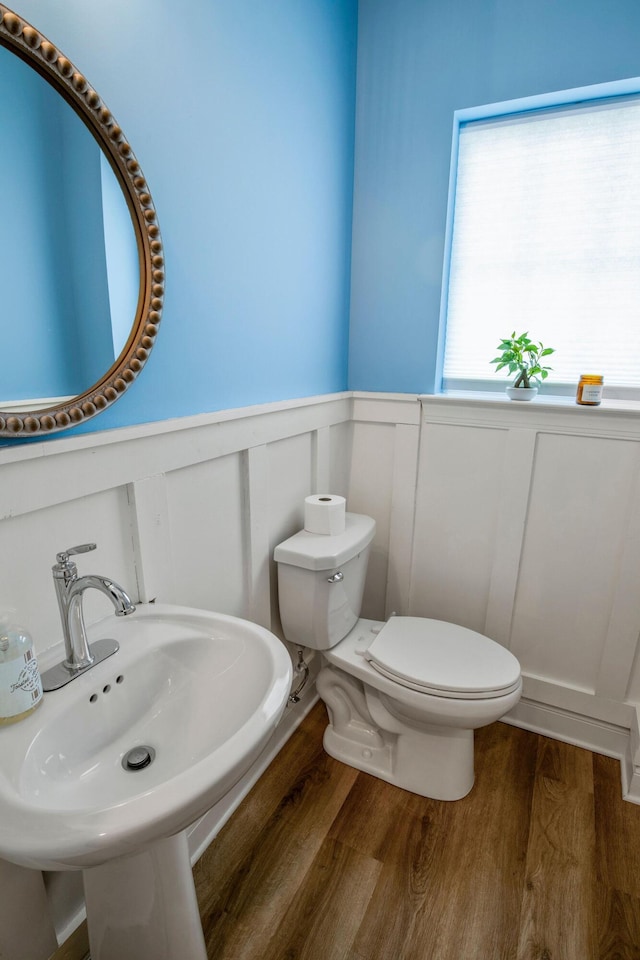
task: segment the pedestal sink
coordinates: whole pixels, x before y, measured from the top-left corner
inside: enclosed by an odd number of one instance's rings
[[[127,618],[108,617],[89,629],[89,641],[112,636],[120,645],[118,652],[59,690],[46,694],[42,705],[26,721],[0,729],[0,856],[24,866],[48,870],[83,869],[92,960],[207,960],[193,884],[185,829],[233,787],[262,751],[282,715],[290,689],[292,671],[289,655],[277,637],[254,623],[229,616],[183,607],[147,604]]]

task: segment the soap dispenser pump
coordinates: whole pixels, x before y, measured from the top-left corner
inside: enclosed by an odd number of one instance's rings
[[[43,696],[42,685],[31,637],[24,628],[13,622],[13,611],[0,611],[0,726],[16,722],[26,717],[34,711],[41,701]]]

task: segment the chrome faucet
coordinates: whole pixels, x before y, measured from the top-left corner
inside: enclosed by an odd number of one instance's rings
[[[69,557],[97,549],[94,542],[73,547],[56,555],[56,563],[52,568],[55,590],[61,617],[65,648],[65,660],[42,674],[43,690],[50,691],[59,688],[117,651],[120,645],[113,639],[100,639],[89,646],[83,615],[83,597],[85,590],[92,588],[97,589],[110,599],[115,609],[116,616],[125,616],[135,611],[135,606],[123,588],[111,579],[96,575],[78,576],[77,566]]]

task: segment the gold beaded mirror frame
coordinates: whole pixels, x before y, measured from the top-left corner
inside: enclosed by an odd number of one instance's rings
[[[137,241],[140,280],[137,306],[128,340],[116,361],[93,386],[70,400],[26,412],[0,410],[0,437],[44,436],[86,421],[109,407],[128,389],[142,369],[154,344],[160,323],[164,292],[164,261],[161,237],[153,202],[140,166],[120,128],[96,91],[68,59],[36,29],[17,14],[0,3],[0,44],[18,56],[49,82],[83,120],[106,155],[126,198]]]

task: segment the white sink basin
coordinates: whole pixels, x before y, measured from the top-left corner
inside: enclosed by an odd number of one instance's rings
[[[138,851],[160,839],[176,835],[203,814],[237,782],[261,752],[282,715],[291,686],[291,661],[283,644],[268,631],[252,623],[229,616],[176,606],[146,605],[127,618],[110,616],[88,630],[90,640],[113,636],[120,644],[120,651],[59,690],[45,694],[43,704],[25,721],[0,729],[0,857],[37,869],[86,869]],[[145,768],[133,771],[122,768],[126,752],[139,745],[153,748],[156,758]]]

